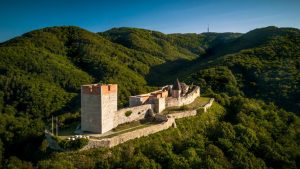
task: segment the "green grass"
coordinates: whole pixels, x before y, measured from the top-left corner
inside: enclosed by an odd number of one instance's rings
[[[65,138],[76,134],[73,132],[77,129],[75,128],[81,123],[79,122],[74,122],[72,123],[67,126],[63,128],[59,129],[59,133],[58,134],[60,138]]]
[[[129,117],[132,113],[132,111],[126,111],[125,114],[126,117]]]
[[[111,138],[118,135],[129,132],[139,129],[146,128],[144,127],[149,127],[149,126],[157,124],[158,123],[152,123],[150,122],[146,123],[137,125],[136,123],[132,124],[126,124],[129,126],[124,127],[120,127],[124,129],[120,130],[122,129],[116,129],[118,130],[113,132],[116,132],[109,135],[99,137],[95,137],[98,139],[109,138]]]
[[[185,105],[190,109],[195,109],[203,106],[209,102],[210,98],[206,97],[197,97],[195,100],[195,101],[188,105]]]
[[[140,121],[133,121],[133,122],[121,124],[117,126],[117,127],[112,130],[115,132],[116,132],[124,130],[131,128],[136,127],[142,124]]]

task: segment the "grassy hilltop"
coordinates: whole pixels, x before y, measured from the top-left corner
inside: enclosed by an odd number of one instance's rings
[[[65,166],[83,168],[180,168],[299,168],[300,152],[299,144],[300,84],[300,29],[269,27],[257,29],[244,34],[233,33],[171,34],[165,34],[155,31],[133,28],[115,28],[105,32],[95,33],[76,27],[51,27],[30,32],[0,44],[0,167],[25,167],[57,168]],[[178,121],[178,129],[172,129],[155,134],[149,137],[132,141],[111,149],[98,149],[85,152],[63,153],[54,153],[46,148],[47,143],[43,138],[43,132],[52,115],[58,116],[62,127],[80,119],[80,85],[90,83],[119,83],[119,108],[128,105],[128,96],[150,91],[159,86],[171,83],[178,77],[182,81],[199,85],[203,94],[216,98],[217,103],[210,113]],[[76,156],[81,160],[75,160]]]

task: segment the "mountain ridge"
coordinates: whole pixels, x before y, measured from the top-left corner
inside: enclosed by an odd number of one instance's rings
[[[95,33],[73,26],[45,28],[29,32],[0,44],[0,165],[2,158],[9,164],[9,157],[16,156],[25,161],[37,162],[48,155],[45,149],[38,149],[43,140],[43,129],[48,126],[52,115],[58,117],[62,127],[80,121],[80,88],[81,84],[98,83],[117,83],[119,87],[119,108],[128,105],[128,96],[138,94],[145,93],[165,84],[171,84],[177,77],[182,81],[200,86],[202,94],[214,98],[228,114],[224,118],[227,126],[233,125],[236,132],[241,131],[248,133],[252,139],[253,130],[257,131],[255,125],[264,126],[264,131],[269,142],[274,141],[281,146],[288,146],[287,141],[276,142],[279,136],[283,136],[282,131],[287,127],[292,132],[297,124],[300,107],[300,55],[300,30],[295,28],[283,28],[269,27],[257,29],[244,34],[234,33],[171,34],[165,34],[155,31],[128,28],[114,29],[99,33]],[[272,160],[283,165],[295,166],[294,158],[299,158],[294,151],[290,161],[282,162],[272,155]],[[260,159],[255,146],[251,156]],[[293,146],[296,139],[292,133],[288,133],[291,140]],[[218,152],[229,152],[222,147],[222,150],[210,147]],[[270,122],[266,123],[260,117],[269,118]],[[229,146],[223,142],[213,146]],[[208,137],[216,142],[220,142],[213,136]],[[271,163],[265,162],[268,167],[274,167]],[[36,152],[31,156],[27,156],[28,152]],[[227,161],[228,166],[237,164]],[[263,140],[265,136],[260,136],[259,140]],[[261,158],[267,161],[267,155]],[[273,147],[279,155],[281,152]],[[234,126],[238,123],[244,126]],[[251,124],[244,123],[251,120]],[[177,147],[178,151],[184,148]],[[228,159],[234,159],[231,155]],[[287,158],[285,153],[282,157]],[[269,128],[273,126],[279,128]]]

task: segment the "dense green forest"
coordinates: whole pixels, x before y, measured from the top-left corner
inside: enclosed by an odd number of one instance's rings
[[[165,34],[155,31],[133,28],[116,28],[100,33],[93,33],[77,27],[51,27],[30,32],[0,44],[0,168],[30,168],[34,167],[47,168],[181,168],[298,168],[300,159],[300,126],[299,122],[300,106],[300,30],[292,28],[284,28],[268,27],[254,30],[245,34],[233,33],[171,34]],[[177,77],[185,82],[200,85],[202,94],[216,98],[218,104],[207,114],[200,114],[195,117],[179,120],[177,129],[169,129],[146,138],[134,140],[111,149],[97,149],[83,152],[61,153],[47,149],[47,143],[44,139],[44,130],[50,123],[51,116],[58,116],[61,126],[80,120],[80,85],[90,83],[119,83],[119,107],[128,106],[128,96],[143,93],[174,81]]]
[[[300,150],[298,146],[300,121],[294,114],[279,109],[273,105],[268,105],[262,102],[238,97],[233,97],[229,99],[224,94],[221,101],[224,105],[214,104],[212,108],[206,113],[199,113],[197,116],[178,120],[177,123],[178,128],[173,128],[139,139],[133,140],[113,148],[112,149],[102,148],[81,152],[63,153],[56,153],[49,159],[40,161],[37,165],[41,168],[64,168],[66,165],[69,168],[174,168],[254,168],[297,168],[299,165]]]

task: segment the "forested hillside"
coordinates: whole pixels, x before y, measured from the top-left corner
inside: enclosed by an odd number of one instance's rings
[[[116,28],[100,33],[93,33],[77,27],[51,27],[30,32],[0,44],[0,168],[17,165],[26,167],[37,166],[54,168],[62,165],[77,166],[84,165],[94,167],[106,166],[112,168],[165,168],[170,167],[199,168],[295,168],[299,167],[299,142],[300,78],[300,30],[291,28],[282,28],[270,27],[253,30],[245,34],[233,33],[171,34],[165,34],[155,31],[133,28]],[[80,120],[80,85],[90,83],[119,83],[119,98],[118,103],[120,107],[128,105],[128,96],[143,93],[173,82],[178,76],[180,80],[200,85],[202,94],[214,97],[220,104],[211,115],[216,123],[206,124],[202,116],[180,121],[177,129],[168,130],[146,139],[136,140],[117,147],[111,150],[102,149],[81,153],[53,153],[46,148],[47,144],[43,137],[43,132],[52,115],[59,117],[62,126],[69,123]],[[72,156],[86,157],[80,165]],[[92,159],[104,156],[109,158],[112,153],[112,158]],[[70,159],[70,162],[58,159]],[[223,127],[225,131],[220,131]]]
[[[56,153],[49,159],[38,162],[39,168],[63,168],[67,166],[69,168],[142,168],[212,168],[216,169],[245,168],[251,168],[255,169],[266,168],[297,168],[299,165],[300,150],[299,145],[299,132],[300,122],[298,117],[291,113],[279,109],[273,105],[266,105],[265,103],[239,97],[235,97],[229,98],[223,95],[220,105],[216,103],[212,107],[207,113],[200,113],[196,116],[182,119],[176,121],[178,128],[173,128],[145,137],[124,143],[111,149],[106,148],[92,149],[88,151],[80,152]]]
[[[199,56],[203,55],[209,47],[215,46],[220,43],[227,42],[239,36],[239,33],[218,33],[196,34],[164,34],[160,32],[142,29],[134,28],[115,28],[98,34],[102,36],[113,42],[118,43],[126,47],[140,51],[149,53],[156,56],[160,57],[166,60],[170,61],[183,58],[186,59],[192,59]]]
[[[212,55],[205,60],[200,59],[188,71],[188,79],[193,82],[207,89],[211,88],[215,91],[221,92],[225,92],[230,95],[235,95],[239,94],[245,96],[265,100],[263,101],[273,102],[277,105],[287,110],[300,114],[300,44],[300,31],[296,29],[270,27],[251,31],[232,42],[222,46],[211,49]],[[210,62],[208,64],[204,62]]]

